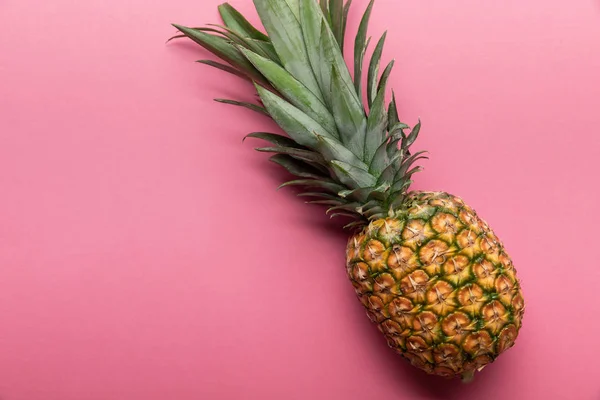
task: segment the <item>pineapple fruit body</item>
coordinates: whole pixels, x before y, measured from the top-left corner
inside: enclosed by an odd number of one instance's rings
[[[406,207],[391,216],[373,221],[361,231],[350,238],[347,249],[347,273],[369,317],[386,337],[389,346],[407,359],[415,366],[429,373],[445,376],[466,375],[485,366],[513,345],[520,329],[524,310],[523,297],[513,264],[500,241],[484,221],[460,199],[447,193],[417,192],[407,196]]]
[[[414,175],[421,170],[420,161],[427,158],[425,151],[414,152],[411,148],[421,132],[421,121],[411,126],[400,120],[395,94],[387,103],[388,84],[394,61],[380,69],[386,33],[379,39],[367,64],[368,26],[373,4],[371,0],[364,13],[354,40],[353,74],[345,61],[344,53],[347,23],[351,0],[253,0],[266,33],[253,26],[241,13],[228,3],[218,6],[224,25],[195,28],[173,25],[185,36],[214,54],[227,64],[204,59],[199,62],[253,82],[260,104],[227,99],[217,101],[246,108],[270,117],[285,133],[253,132],[245,136],[268,143],[255,150],[275,154],[269,159],[285,169],[294,177],[280,186],[300,187],[299,196],[310,199],[308,203],[327,206],[326,213],[333,217],[349,217],[353,220],[345,228],[363,229],[351,238],[347,251],[347,272],[368,314],[387,338],[389,345],[416,366],[432,374],[468,378],[513,345],[521,325],[524,303],[512,263],[497,237],[473,210],[456,197],[443,193],[410,192]]]

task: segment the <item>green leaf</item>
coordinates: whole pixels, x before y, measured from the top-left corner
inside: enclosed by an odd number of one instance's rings
[[[306,161],[324,165],[326,163],[322,156],[315,152],[307,150],[300,149],[292,147],[284,147],[278,146],[276,147],[265,147],[255,148],[256,151],[262,152],[275,153],[286,154],[303,161]]]
[[[378,78],[379,70],[382,53],[386,38],[387,32],[384,33],[377,44],[372,56],[369,67],[368,74],[368,79],[367,84],[368,88],[367,93],[369,108],[371,106],[378,92],[377,84]]]
[[[389,130],[389,137],[394,139],[399,138],[397,137],[404,138],[405,136],[403,131],[404,129],[408,129],[410,128],[407,124],[399,122],[396,122]]]
[[[322,200],[308,201],[305,203],[310,204],[324,205],[331,206],[335,206],[344,204],[342,201],[338,200],[333,200],[329,199],[331,200]]]
[[[345,229],[349,229],[361,227],[365,225],[366,223],[365,221],[361,219],[361,220],[351,222],[343,227]]]
[[[374,189],[373,187],[366,187],[364,188],[360,188],[339,193],[340,196],[350,198],[360,202],[363,204],[366,202],[369,195]]]
[[[278,188],[282,188],[288,186],[301,186],[309,188],[318,188],[329,192],[335,194],[346,188],[332,181],[328,181],[312,179],[304,179],[302,180],[295,180],[284,183]]]
[[[247,74],[232,67],[231,66],[214,61],[210,60],[199,60],[196,62],[203,64],[216,68],[234,75],[249,81],[253,81],[252,80]]]
[[[304,148],[303,146],[299,145],[293,140],[288,137],[281,135],[272,133],[264,132],[254,132],[245,136],[243,140],[245,141],[248,138],[255,138],[263,140],[273,144],[277,146],[285,147]]]
[[[404,137],[396,135],[391,137],[390,136],[390,140],[388,144],[387,153],[389,158],[395,157],[394,156],[399,153],[404,155],[404,150],[399,149],[398,144],[403,138]]]
[[[298,0],[282,0],[286,2],[287,2],[288,5],[290,9],[294,15],[297,20],[299,21],[299,7]]]
[[[390,185],[390,184],[386,182],[377,187],[369,194],[368,199],[369,200],[374,200],[380,203],[386,201],[389,195]]]
[[[396,173],[394,178],[394,182],[407,177],[407,172],[410,167],[417,161],[421,159],[427,159],[428,157],[422,155],[428,153],[425,151],[419,151],[408,158],[402,163],[400,167]]]
[[[302,30],[300,23],[292,8],[296,7],[296,13],[298,13],[297,4],[297,0],[286,0],[293,3],[291,8],[288,2],[280,0],[253,0],[259,15],[270,37],[276,51],[286,70],[302,83],[318,97],[322,98],[320,89],[311,67],[308,57],[305,43],[303,39]],[[312,2],[314,0],[302,0]]]
[[[356,211],[358,212],[362,215],[367,211],[372,208],[377,207],[380,205],[380,202],[376,201],[369,201],[369,202],[361,204],[361,207]]]
[[[392,60],[386,67],[383,73],[382,74],[377,90],[379,91],[381,89],[385,89],[388,80],[394,65],[395,61],[396,60]]]
[[[287,100],[314,120],[327,131],[327,136],[335,137],[339,137],[335,121],[333,117],[322,101],[318,98],[300,82],[291,75],[283,68],[269,60],[245,49],[240,49],[245,56],[257,69]]]
[[[342,28],[343,26],[344,8],[343,0],[330,0],[329,11],[331,18],[331,28],[334,36],[337,42],[341,52],[343,53],[342,42],[343,44],[343,33]]]
[[[358,214],[357,209],[358,208],[359,208],[361,204],[359,203],[354,202],[352,203],[347,203],[329,208],[326,212],[326,214],[330,214],[334,211],[344,211],[349,212],[354,214]]]
[[[365,137],[367,125],[367,120],[363,108],[358,100],[351,84],[342,78],[335,64],[332,67],[332,103],[333,115],[339,131],[342,142],[349,150],[360,158],[366,160],[364,152]]]
[[[201,28],[200,30],[212,31],[217,32],[225,36],[240,47],[248,49],[281,65],[281,62],[272,44],[268,41],[263,41],[241,36],[241,35],[225,26],[213,25],[224,30],[223,32],[210,28]]]
[[[387,137],[380,145],[377,149],[370,164],[369,168],[369,172],[375,176],[379,176],[383,170],[389,163],[389,158],[387,154],[388,142]]]
[[[395,196],[398,194],[405,193],[408,188],[413,182],[408,176],[404,178],[399,180],[400,181],[395,182],[392,188],[392,193],[390,197]]]
[[[343,13],[342,26],[341,30],[342,34],[342,39],[340,44],[340,48],[343,56],[344,53],[346,31],[347,23],[349,12],[352,2],[352,0],[348,0],[344,7]]]
[[[363,211],[363,215],[369,219],[374,217],[377,215],[383,215],[384,213],[384,211],[382,207],[381,206],[377,206]]]
[[[387,184],[392,185],[395,179],[396,174],[400,166],[398,162],[403,156],[401,152],[396,152],[391,158],[390,156],[389,164],[387,165],[379,176],[377,183],[380,184]]]
[[[335,174],[342,183],[351,188],[369,187],[375,185],[376,179],[372,175],[365,171],[347,163],[338,160],[334,160],[330,163]]]
[[[324,178],[324,175],[318,170],[306,163],[302,161],[295,159],[288,155],[282,154],[278,154],[270,157],[270,161],[280,165],[293,175],[304,178],[316,179],[319,180]]]
[[[361,20],[355,40],[354,51],[354,86],[359,99],[362,97],[362,71],[364,56],[366,48],[366,41],[369,22],[375,0],[371,0]]]
[[[356,213],[349,213],[341,212],[339,213],[335,213],[330,215],[331,220],[332,219],[338,217],[342,217],[351,218],[355,219],[360,217],[360,215]]]
[[[267,82],[264,78],[238,50],[235,46],[228,42],[227,39],[189,28],[180,25],[174,24],[172,25],[182,32],[182,33],[195,42],[238,69],[243,71],[252,78],[260,82],[267,83]]]
[[[244,45],[243,44],[243,40],[236,34],[229,31],[228,28],[217,25],[212,25],[221,28],[224,30],[219,30],[215,28],[206,27],[192,28],[201,32],[215,33],[227,38],[230,42]]]
[[[328,193],[316,192],[305,192],[297,194],[297,197],[311,197],[324,199],[331,200],[339,201],[338,197]]]
[[[256,88],[262,101],[270,115],[277,123],[293,140],[302,145],[312,148],[318,147],[317,134],[327,136],[328,132],[314,120],[300,110],[271,92],[256,85]]]
[[[394,125],[400,122],[397,107],[395,95],[395,94],[392,90],[392,99],[389,105],[388,112],[388,130],[391,130]]]
[[[283,65],[277,54],[274,47],[271,42],[264,41],[253,39],[246,39],[247,43],[252,47],[249,48],[258,54],[264,54],[266,58],[267,58],[280,65]],[[262,51],[257,51],[254,49],[259,49]]]
[[[371,108],[367,123],[367,133],[365,136],[365,144],[364,151],[365,155],[364,159],[370,163],[372,161],[377,149],[386,138],[387,124],[387,115],[385,105],[385,88],[382,88],[379,92],[374,101]]]
[[[239,33],[243,36],[254,39],[263,41],[267,41],[270,39],[266,35],[254,27],[244,16],[228,3],[223,3],[218,8],[219,12],[224,23],[230,29]]]
[[[214,99],[214,101],[225,104],[233,105],[243,107],[248,109],[262,114],[268,116],[270,116],[266,109],[257,105],[250,103],[226,99]]]
[[[312,0],[300,0],[300,19],[309,62],[315,77],[320,87],[321,96],[327,106],[331,104],[329,91],[331,78],[330,64],[328,60],[325,60],[325,55],[321,43],[321,38],[322,26],[329,24],[325,20],[323,13],[317,4]],[[324,12],[329,17],[329,11]]]
[[[408,149],[416,140],[420,131],[421,127],[421,123],[420,118],[418,122],[415,126],[414,126],[411,132],[407,137],[405,141],[403,141],[402,146],[403,148]]]
[[[318,143],[317,150],[324,156],[326,160],[338,160],[352,165],[367,172],[368,168],[360,159],[337,140],[318,135],[316,135]]]
[[[329,0],[320,0],[319,3],[322,11],[325,16],[329,16]],[[300,4],[300,8],[302,8],[302,0],[301,0]],[[300,14],[302,14],[302,11],[300,11]]]
[[[180,34],[179,35],[175,35],[169,38],[166,42],[167,43],[171,42],[173,40],[187,37],[186,35]]]

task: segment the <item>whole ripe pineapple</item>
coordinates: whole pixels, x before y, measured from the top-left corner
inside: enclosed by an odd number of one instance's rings
[[[328,206],[327,213],[354,219],[346,226],[355,230],[347,245],[347,273],[368,315],[385,336],[390,347],[428,373],[446,376],[462,376],[467,379],[513,345],[520,329],[524,308],[524,301],[514,267],[501,242],[483,220],[458,197],[442,192],[409,192],[412,176],[421,169],[414,164],[425,157],[422,152],[411,154],[410,148],[419,134],[421,122],[411,128],[399,120],[394,95],[386,108],[385,93],[393,61],[379,74],[385,33],[378,42],[369,63],[363,102],[363,63],[368,42],[366,33],[373,3],[369,4],[361,22],[354,44],[354,79],[343,59],[344,40],[350,1],[328,0],[253,0],[268,35],[261,32],[228,3],[218,7],[225,25],[212,28],[192,28],[174,25],[181,33],[178,37],[188,37],[228,63],[205,60],[201,62],[254,82],[261,105],[221,99],[216,100],[244,107],[270,116],[288,135],[260,132],[247,135],[271,143],[257,151],[275,153],[270,159],[297,177],[281,186],[301,186],[303,196],[314,198],[309,202]]]

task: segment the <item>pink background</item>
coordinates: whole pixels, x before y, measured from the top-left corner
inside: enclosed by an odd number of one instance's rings
[[[0,392],[1,400],[224,399],[600,399],[600,310],[598,254],[600,146],[600,5],[597,1],[537,0],[377,1],[371,32],[376,37],[389,27],[386,61],[395,56],[398,62],[391,83],[396,89],[403,119],[413,124],[420,115],[424,124],[418,146],[432,152],[416,187],[449,191],[463,197],[496,229],[514,258],[526,295],[527,311],[518,344],[468,386],[424,375],[393,354],[366,317],[345,275],[343,264],[346,235],[329,222],[320,209],[303,204],[289,191],[274,191],[285,176],[240,138],[250,131],[275,129],[271,122],[253,113],[212,102],[212,97],[252,98],[250,85],[192,62],[208,54],[185,42],[163,44],[174,31],[169,22],[195,25],[217,21],[217,0],[52,0],[1,0],[0,7]],[[366,0],[356,0],[349,27],[353,35]],[[255,18],[250,0],[236,0],[232,3]]]

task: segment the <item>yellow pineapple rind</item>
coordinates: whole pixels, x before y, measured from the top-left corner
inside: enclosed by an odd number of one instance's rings
[[[443,192],[414,192],[409,195],[403,209],[394,211],[389,217],[375,220],[350,238],[347,248],[347,273],[367,314],[387,339],[388,345],[410,361],[414,365],[428,373],[444,376],[468,375],[472,371],[479,370],[513,345],[520,329],[524,310],[523,295],[514,267],[500,240],[477,214],[459,198]]]

